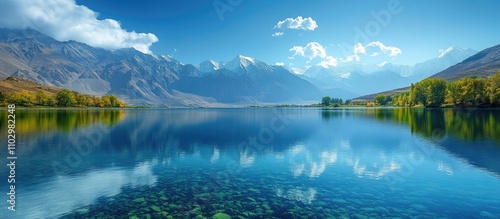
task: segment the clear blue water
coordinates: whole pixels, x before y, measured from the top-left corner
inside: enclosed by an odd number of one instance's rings
[[[18,111],[17,122],[18,143],[16,213],[7,211],[8,203],[4,202],[0,215],[3,218],[110,218],[207,218],[228,216],[235,218],[500,218],[500,111],[494,110],[342,109],[335,110],[279,108],[275,109],[154,109],[87,111]],[[6,179],[8,169],[4,167],[0,171],[2,189],[8,193]],[[2,114],[1,131],[6,134],[6,116]],[[7,157],[6,150],[2,150],[1,157]],[[6,136],[0,136],[2,142],[6,142]]]

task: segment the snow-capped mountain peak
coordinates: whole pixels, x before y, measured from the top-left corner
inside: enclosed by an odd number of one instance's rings
[[[222,63],[220,65],[220,69],[225,68],[232,71],[237,72],[246,72],[252,69],[255,70],[257,69],[261,71],[270,71],[273,67],[263,62],[257,60],[251,57],[240,55],[238,55],[232,60],[228,62]]]
[[[441,53],[438,57],[438,58],[442,58],[446,56],[457,54],[462,54],[460,55],[467,54],[468,56],[472,55],[478,51],[476,51],[471,49],[458,47],[456,46],[452,46],[446,49],[442,49],[438,51]]]
[[[246,64],[250,64],[248,63],[255,64],[255,60],[254,58],[241,55],[238,55],[237,60],[238,58],[243,65],[243,63]]]
[[[201,63],[197,66],[198,70],[205,73],[214,71],[220,69],[220,64],[217,62],[213,60],[208,60]]]
[[[452,46],[448,48],[444,50],[444,49],[439,50],[440,53],[441,51],[441,53],[438,57],[438,58],[442,58],[443,57],[447,54],[454,50],[455,48],[456,47]]]
[[[160,55],[160,57],[164,60],[168,62],[172,61],[173,60],[169,57],[165,55]]]
[[[230,70],[233,70],[241,68],[247,68],[252,65],[255,65],[256,62],[254,58],[249,57],[241,55],[239,55],[236,57],[231,61],[224,64],[224,67]]]

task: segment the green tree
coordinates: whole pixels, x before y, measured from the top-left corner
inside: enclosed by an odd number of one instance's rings
[[[496,106],[500,106],[500,72],[498,72],[498,73],[487,79],[486,86],[486,93],[488,97],[491,104],[492,105]]]
[[[458,81],[447,83],[446,102],[454,105],[458,105],[460,101],[460,94],[459,90],[460,86],[460,82]]]
[[[101,103],[102,107],[121,107],[125,106],[125,104],[115,96],[113,95],[106,95],[101,98]]]
[[[111,107],[111,102],[109,96],[103,96],[102,98],[101,96],[100,103],[100,107]]]
[[[387,103],[387,96],[383,94],[380,94],[376,96],[375,99],[375,103],[379,105],[386,105]]]
[[[119,101],[117,97],[113,95],[106,95],[108,96],[110,101],[111,107],[119,107],[120,103],[119,105]]]
[[[396,94],[392,95],[391,97],[392,105],[397,106],[407,106],[408,104],[408,98],[409,92],[407,91],[408,92],[403,92]]]
[[[35,101],[35,96],[27,91],[23,90],[23,91],[10,94],[6,99],[8,103],[12,103],[21,106],[33,106]]]
[[[443,79],[437,78],[427,78],[411,86],[410,91],[410,101],[414,104],[422,104],[427,107],[438,107],[444,102],[446,94],[446,83]]]
[[[331,98],[328,96],[324,96],[322,99],[322,106],[329,106],[331,102]]]
[[[40,91],[37,91],[35,97],[35,101],[37,105],[46,106],[51,104],[48,104],[50,97],[50,95],[46,92],[42,90],[38,90]]]
[[[485,87],[485,83],[484,79],[467,77],[461,79],[457,81],[458,97],[458,104],[465,106],[476,106],[484,104],[486,101]]]
[[[442,105],[444,103],[446,94],[446,83],[443,79],[439,78],[429,78],[422,81],[423,83],[424,88],[423,89],[425,93],[426,97],[426,101],[425,106],[434,107],[438,107]]]
[[[55,95],[49,95],[46,100],[46,104],[44,105],[49,106],[56,106],[57,104],[57,102],[55,98]]]
[[[74,93],[71,91],[67,89],[63,89],[57,93],[56,96],[56,101],[58,106],[64,107],[75,106],[77,102],[76,102]]]
[[[75,96],[76,105],[81,106],[89,106],[90,104],[90,102],[89,97],[88,97],[85,95],[80,93],[76,93]]]
[[[412,84],[410,88],[410,95],[409,97],[410,105],[416,105],[420,103],[425,103],[426,101],[423,89],[422,88],[421,84],[417,83],[416,84]]]

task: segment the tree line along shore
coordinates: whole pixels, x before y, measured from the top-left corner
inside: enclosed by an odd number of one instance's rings
[[[465,77],[455,81],[447,82],[443,79],[439,78],[428,78],[411,85],[409,90],[407,91],[391,95],[380,94],[376,96],[373,101],[369,101],[361,102],[349,100],[344,101],[338,98],[331,98],[328,96],[323,97],[321,103],[316,105],[325,107],[338,106],[366,106],[370,107],[375,106],[388,106],[411,107],[421,106],[430,108],[445,107],[500,107],[500,72],[488,78],[469,77]]]
[[[99,97],[88,95],[66,89],[62,89],[56,93],[51,93],[43,90],[39,90],[35,92],[32,92],[25,90],[14,92],[0,92],[0,106],[6,106],[9,104],[15,104],[16,106],[29,107],[88,107],[111,108],[127,107],[127,106],[124,102],[113,95],[107,95]]]

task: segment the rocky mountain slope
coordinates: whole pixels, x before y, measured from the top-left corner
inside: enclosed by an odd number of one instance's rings
[[[83,93],[101,96],[107,94],[113,94],[128,103],[134,105],[210,106],[288,103],[305,103],[321,99],[321,92],[310,83],[280,67],[268,65],[248,57],[240,56],[231,61],[220,66],[213,67],[214,72],[207,72],[201,71],[193,65],[181,63],[166,56],[158,56],[150,54],[144,54],[133,49],[123,49],[112,51],[91,47],[85,44],[73,41],[59,42],[32,29],[17,30],[5,29],[0,29],[0,77],[14,76],[31,80],[41,84],[71,89]]]

